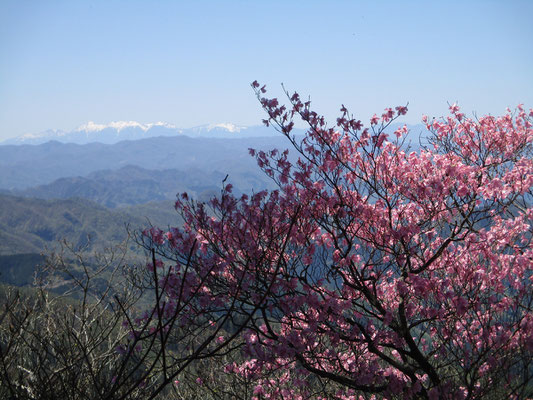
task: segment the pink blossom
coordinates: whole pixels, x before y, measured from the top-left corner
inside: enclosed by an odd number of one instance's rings
[[[523,109],[497,117],[467,118],[454,103],[450,108],[450,115],[442,119],[422,119],[432,133],[432,147],[412,151],[399,140],[388,141],[385,128],[408,110],[404,107],[388,108],[378,117],[375,113],[365,131],[358,120],[350,120],[345,107],[334,128],[297,95],[290,95],[288,107],[275,98],[262,97],[266,89],[256,82],[251,83],[271,124],[288,136],[293,120],[300,117],[309,128],[304,138],[291,141],[300,159],[289,162],[286,152],[249,150],[259,166],[278,187],[238,198],[233,196],[229,184],[221,196],[206,204],[186,197],[175,204],[185,224],[165,234],[154,228],[144,232],[157,254],[168,255],[171,262],[148,263],[149,270],[171,271],[162,283],[165,312],[178,314],[179,326],[214,339],[200,350],[200,356],[242,346],[242,361],[225,366],[224,371],[252,381],[256,398],[309,398],[308,386],[317,381],[314,376],[335,378],[338,398],[354,399],[377,392],[384,398],[397,395],[462,398],[465,394],[480,398],[492,390],[513,391],[533,347],[533,319],[530,308],[533,252],[531,248],[532,215],[530,197],[533,186],[533,164],[530,151],[533,139],[530,117]],[[239,334],[221,336],[231,320]],[[404,138],[408,130],[405,126],[394,131],[397,138]],[[139,327],[150,318],[139,319]]]

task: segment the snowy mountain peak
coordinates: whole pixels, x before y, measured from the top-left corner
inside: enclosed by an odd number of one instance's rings
[[[176,126],[163,122],[159,122],[144,124],[134,121],[119,121],[111,122],[108,124],[98,124],[90,120],[87,124],[82,125],[75,130],[78,132],[84,131],[87,132],[99,132],[109,128],[116,130],[118,132],[125,129],[130,128],[139,128],[145,132],[150,129],[154,127],[162,127],[170,129],[176,129]]]
[[[232,123],[226,123],[208,124],[187,129],[181,129],[167,122],[141,123],[134,121],[116,121],[105,124],[101,124],[90,121],[71,131],[49,130],[35,134],[28,134],[1,142],[0,144],[39,144],[54,140],[64,143],[84,144],[96,142],[107,144],[113,144],[125,140],[137,140],[160,136],[176,136],[180,135],[192,137],[217,138],[221,139],[243,137],[256,137],[277,135],[273,129],[260,126],[250,127],[239,126]]]
[[[230,123],[221,123],[217,124],[211,124],[207,126],[207,130],[210,131],[214,129],[220,129],[220,128],[232,133],[237,133],[244,129],[246,129],[246,127],[238,126],[234,124]]]

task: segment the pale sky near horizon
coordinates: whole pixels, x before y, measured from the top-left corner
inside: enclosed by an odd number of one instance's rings
[[[229,122],[241,125],[259,125],[264,115],[250,87],[254,79],[266,84],[272,97],[282,97],[281,83],[305,97],[310,96],[316,110],[333,122],[342,103],[364,122],[375,112],[379,114],[385,107],[409,104],[409,113],[402,121],[418,124],[423,114],[438,117],[447,113],[448,103],[458,102],[466,113],[498,115],[522,102],[528,108],[533,107],[533,1],[292,1],[288,0],[248,1],[118,1],[51,1],[0,0],[0,140],[50,129],[70,130],[90,121],[103,124],[113,121],[168,122],[184,128],[211,123]]]

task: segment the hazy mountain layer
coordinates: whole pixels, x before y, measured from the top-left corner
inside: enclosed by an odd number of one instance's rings
[[[85,176],[95,171],[108,169],[113,170],[129,165],[134,165],[153,170],[175,169],[182,170],[200,169],[207,174],[214,172],[222,174],[248,176],[252,184],[248,187],[239,187],[243,191],[250,191],[256,181],[262,182],[263,174],[258,168],[255,161],[248,153],[249,147],[268,150],[275,148],[284,149],[288,147],[287,139],[280,136],[268,138],[218,139],[179,137],[161,137],[131,141],[125,141],[112,145],[97,143],[81,145],[50,142],[39,145],[18,145],[0,146],[0,189],[23,189],[52,182],[62,177]]]
[[[181,171],[176,169],[158,170],[149,170],[136,166],[129,165],[116,170],[102,170],[91,173],[85,177],[67,177],[58,179],[48,184],[14,192],[13,194],[46,199],[79,197],[91,200],[107,207],[113,208],[128,205],[141,204],[153,201],[175,199],[177,193],[187,192],[190,196],[205,201],[220,192],[225,174],[218,172],[204,172],[198,169],[192,169]],[[263,189],[271,185],[271,181],[256,168],[255,173],[239,172],[227,178],[234,186],[234,194],[242,193],[239,187],[251,188],[255,190]]]

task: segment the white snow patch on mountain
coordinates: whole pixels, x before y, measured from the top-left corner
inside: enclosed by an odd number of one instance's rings
[[[98,124],[90,120],[87,124],[82,125],[75,130],[79,132],[83,131],[90,132],[98,132],[110,128],[117,130],[119,132],[124,129],[129,128],[139,128],[145,132],[153,127],[163,127],[171,129],[176,129],[176,126],[174,125],[159,121],[159,122],[144,124],[134,121],[119,121],[111,122],[108,124]]]
[[[0,144],[39,144],[54,140],[64,143],[86,144],[95,142],[111,144],[124,140],[136,140],[160,136],[175,136],[182,135],[191,137],[216,138],[259,137],[278,135],[273,129],[262,126],[246,127],[227,122],[223,123],[208,124],[186,129],[177,128],[175,125],[161,121],[157,122],[144,124],[136,121],[116,121],[105,124],[90,121],[70,131],[50,130],[34,134],[28,134],[3,141]]]
[[[211,124],[207,126],[207,130],[210,131],[214,129],[219,129],[221,128],[227,131],[232,133],[236,132],[240,132],[241,130],[246,129],[246,127],[240,126],[230,123],[220,123],[218,124]]]

